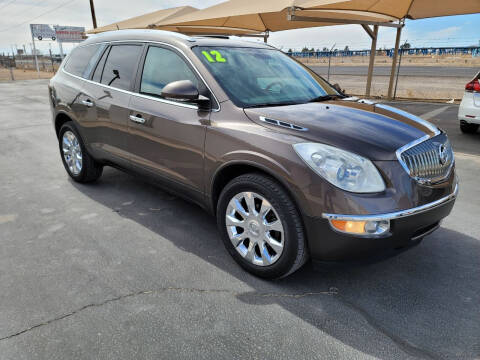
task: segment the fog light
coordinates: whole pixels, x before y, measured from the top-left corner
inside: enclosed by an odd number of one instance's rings
[[[374,221],[363,221],[329,220],[332,227],[341,232],[350,234],[365,235],[380,235],[386,233],[390,228],[390,223],[388,220]]]

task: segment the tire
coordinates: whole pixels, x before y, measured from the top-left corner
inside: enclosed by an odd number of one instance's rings
[[[58,138],[59,140],[59,148],[62,161],[65,168],[70,177],[75,181],[81,183],[87,183],[95,181],[102,175],[103,170],[103,166],[92,158],[87,152],[83,141],[72,121],[68,121],[60,129]],[[81,151],[80,155],[81,161],[81,166],[73,169],[71,167],[67,162],[63,147],[64,137],[65,134],[72,139],[71,135],[73,134]],[[66,147],[69,147],[67,143]]]
[[[474,132],[475,134],[479,127],[479,125],[477,124],[472,124],[465,122],[461,122],[460,124],[460,128],[463,134],[464,133],[473,134]]]
[[[303,226],[299,211],[286,190],[274,179],[259,173],[249,173],[238,177],[229,182],[221,192],[217,207],[217,225],[226,248],[237,263],[247,271],[259,277],[270,279],[277,279],[287,276],[300,268],[308,259],[307,245]],[[257,221],[251,220],[252,211],[248,209],[248,216],[240,211],[236,211],[238,202],[233,201],[235,197],[238,199],[242,198],[241,207],[245,211],[248,207],[246,198],[253,199],[255,212],[258,216],[260,227],[258,232],[255,231]],[[254,259],[250,258],[252,253],[247,250],[253,245],[255,252]],[[241,226],[231,226],[232,220],[241,222]],[[264,211],[270,204],[272,211]],[[264,235],[271,241],[266,244]],[[282,231],[269,230],[275,228]],[[277,246],[282,241],[282,247]],[[227,216],[229,224],[227,228]],[[274,249],[269,245],[275,245]],[[242,238],[246,240],[237,240]],[[280,220],[280,224],[276,220]]]

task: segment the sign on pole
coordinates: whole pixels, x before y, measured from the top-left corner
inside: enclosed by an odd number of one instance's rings
[[[54,28],[47,24],[30,24],[31,32],[32,32],[32,36],[38,40],[47,39],[55,41],[56,39],[56,33]]]
[[[58,25],[54,26],[55,31],[57,40],[59,42],[80,42],[84,40],[85,29],[84,27],[64,26],[63,26]]]

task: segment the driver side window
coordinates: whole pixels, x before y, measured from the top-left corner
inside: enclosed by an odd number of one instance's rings
[[[148,50],[145,60],[140,87],[140,93],[153,96],[160,96],[163,88],[168,84],[175,81],[184,80],[190,80],[195,86],[199,87],[199,82],[195,74],[181,57],[173,51],[159,47],[151,46]]]

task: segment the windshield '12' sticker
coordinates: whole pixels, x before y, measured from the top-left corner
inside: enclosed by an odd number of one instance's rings
[[[228,61],[222,56],[220,52],[216,50],[213,50],[209,52],[205,51],[202,51],[202,53],[205,57],[210,63],[212,63],[219,62],[224,63]],[[215,56],[215,58],[212,57]]]

